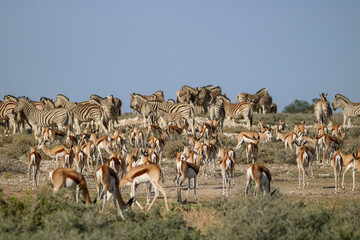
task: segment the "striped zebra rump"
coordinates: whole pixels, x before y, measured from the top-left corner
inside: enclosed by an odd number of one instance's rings
[[[332,115],[332,110],[329,103],[326,101],[319,101],[314,104],[314,113],[317,120],[320,124],[321,125],[327,125],[328,120]]]
[[[224,107],[222,102],[217,101],[215,104],[211,104],[209,110],[210,116],[210,120],[216,120],[220,122],[220,129],[222,133],[223,131],[223,124],[225,117],[225,112]]]
[[[224,105],[224,109],[226,118],[231,119],[231,118],[235,119],[239,119],[244,118],[247,123],[247,127],[250,129],[252,126],[252,106],[250,102],[242,102],[238,103],[225,103]]]
[[[14,109],[15,109],[17,103],[13,101],[5,101],[0,103],[0,120],[4,121],[5,129],[8,131],[10,131],[10,124],[13,128],[13,133],[15,133],[17,129],[16,120],[16,113],[14,113]]]
[[[94,121],[95,124],[98,124],[103,131],[106,132],[108,131],[107,127],[108,121],[108,119],[101,106],[94,104],[89,103],[86,103],[82,104],[77,104],[72,110],[74,114],[74,120],[77,133],[80,133],[80,123]]]
[[[172,113],[180,113],[183,119],[184,118],[191,127],[193,134],[195,131],[195,113],[194,108],[190,105],[186,103],[175,103],[173,104],[164,102],[156,101],[147,101],[146,104],[147,107],[150,112],[156,112],[157,110],[161,110],[165,112]]]
[[[42,127],[48,127],[52,126],[57,125],[58,128],[62,130],[63,127],[67,126],[71,127],[72,125],[72,116],[69,110],[62,108],[55,108],[57,109],[45,110],[39,110],[34,112],[34,117],[37,118],[38,125]]]
[[[41,127],[50,127],[57,126],[61,130],[66,126],[71,127],[72,123],[72,116],[70,112],[66,109],[62,108],[56,108],[49,110],[40,110],[35,107],[35,105],[26,98],[21,98],[18,103],[14,110],[17,113],[23,112],[28,120],[34,131],[35,136],[37,136]]]

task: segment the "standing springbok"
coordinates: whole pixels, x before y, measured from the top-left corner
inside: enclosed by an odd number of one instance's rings
[[[30,178],[31,172],[32,170],[33,182],[33,187],[38,187],[38,186],[40,182],[40,171],[41,155],[37,152],[36,151],[36,147],[34,146],[31,147],[31,152],[28,157],[28,170],[29,188],[30,186]],[[38,180],[36,180],[36,177],[38,177]]]
[[[194,180],[194,197],[195,201],[197,200],[196,195],[196,184],[197,176],[199,172],[200,164],[200,159],[197,160],[196,164],[195,164],[185,161],[185,157],[182,153],[178,153],[177,155],[176,162],[176,170],[177,176],[176,180],[177,186],[177,192],[178,200],[176,200],[180,203],[186,203],[189,194],[190,188],[190,181],[192,177]],[[181,195],[181,186],[183,182],[187,177],[188,181],[188,188],[186,198],[183,202],[182,200]]]
[[[121,180],[119,186],[121,187],[127,185],[131,185],[131,196],[135,198],[135,194],[136,188],[139,184],[144,183],[151,183],[155,190],[155,195],[153,200],[150,204],[147,210],[150,210],[153,204],[159,195],[159,190],[162,194],[165,202],[166,210],[169,211],[167,200],[167,195],[165,190],[159,183],[162,176],[162,170],[158,165],[154,164],[145,164],[138,166],[134,167],[128,172],[127,172]],[[148,192],[148,205],[150,201],[150,192]],[[135,200],[135,201],[140,208],[143,209],[139,202]],[[150,191],[150,187],[146,189]]]
[[[260,137],[260,136],[255,137],[254,135],[253,140],[254,138],[253,142],[249,142],[247,146],[246,147],[246,151],[247,163],[249,164],[251,159],[251,164],[255,164],[253,163],[257,162],[258,149],[258,145]]]
[[[224,156],[221,158],[220,163],[221,171],[222,175],[223,189],[223,196],[225,196],[225,192],[227,198],[229,197],[229,193],[230,189],[231,179],[234,174],[234,167],[235,163],[233,160],[233,156],[229,156],[230,151],[225,151]]]
[[[339,193],[340,191],[338,184],[340,180],[340,173],[341,175],[343,169],[345,168],[345,170],[342,175],[342,188],[345,189],[344,182],[345,173],[351,168],[352,168],[353,172],[353,186],[352,191],[356,190],[355,189],[355,175],[356,169],[360,171],[360,163],[359,161],[360,157],[357,152],[350,154],[346,154],[342,153],[339,148],[338,150],[336,150],[331,162],[334,170],[335,180],[335,193]]]
[[[246,173],[247,175],[246,195],[248,195],[248,190],[250,189],[250,185],[252,181],[254,181],[256,186],[255,185],[254,195],[256,196],[260,187],[260,189],[261,193],[262,191],[265,196],[266,192],[270,193],[271,174],[268,168],[261,164],[256,163],[254,164],[253,164],[248,168]]]

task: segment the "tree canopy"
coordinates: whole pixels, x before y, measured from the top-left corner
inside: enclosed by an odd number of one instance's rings
[[[303,100],[296,100],[290,104],[284,107],[283,113],[313,113],[314,111],[314,103],[315,103],[320,99],[315,98],[311,100],[313,104],[310,105],[307,101]]]

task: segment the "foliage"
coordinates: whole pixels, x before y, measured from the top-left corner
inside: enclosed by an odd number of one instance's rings
[[[284,107],[283,113],[313,113],[314,111],[314,106],[313,106],[319,99],[314,98],[313,101],[312,99],[313,104],[310,105],[307,101],[303,100],[296,100],[292,103]]]
[[[81,203],[77,204],[71,197],[66,197],[66,191],[62,191],[55,195],[51,193],[51,189],[47,187],[42,189],[39,193],[29,191],[25,197],[18,199],[14,197],[5,199],[0,189],[0,234],[2,239],[64,239],[195,239],[355,239],[360,237],[359,220],[360,209],[355,201],[350,200],[343,204],[338,204],[330,208],[324,203],[313,203],[300,200],[291,200],[279,192],[267,197],[238,196],[231,199],[216,198],[210,201],[205,201],[196,205],[183,205],[173,204],[170,212],[163,212],[157,205],[149,212],[128,210],[125,215],[126,221],[115,215],[113,209],[109,208],[103,214],[99,213],[101,204],[87,206]],[[201,233],[197,227],[203,227]]]

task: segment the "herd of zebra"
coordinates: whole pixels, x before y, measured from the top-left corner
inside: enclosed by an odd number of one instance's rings
[[[160,167],[164,147],[167,141],[184,135],[187,140],[183,151],[177,153],[175,164],[178,201],[182,202],[180,185],[187,179],[188,183],[187,200],[190,189],[190,180],[194,179],[194,197],[196,201],[197,177],[202,167],[202,174],[211,176],[218,165],[221,170],[224,196],[228,196],[233,177],[236,158],[234,149],[218,141],[218,134],[222,132],[225,119],[245,119],[248,129],[252,128],[253,105],[261,100],[267,89],[263,89],[254,95],[241,93],[237,96],[238,103],[231,103],[227,97],[220,94],[210,99],[208,105],[210,120],[196,125],[194,103],[185,103],[165,102],[161,95],[161,91],[149,96],[138,94],[131,94],[130,107],[144,118],[145,131],[139,126],[132,127],[126,134],[121,134],[115,124],[121,113],[121,100],[111,95],[104,98],[92,94],[87,102],[71,103],[68,98],[59,94],[54,102],[47,98],[41,98],[39,102],[34,102],[25,97],[16,98],[7,94],[0,106],[0,116],[7,126],[12,126],[15,132],[24,128],[25,122],[30,126],[38,142],[38,146],[32,148],[29,158],[29,185],[31,170],[33,178],[33,187],[38,185],[41,157],[36,150],[41,148],[45,154],[54,159],[63,161],[63,167],[51,172],[50,177],[56,192],[62,187],[74,187],[83,191],[87,203],[90,199],[85,180],[82,174],[84,168],[89,173],[94,173],[99,199],[103,199],[104,203],[109,200],[107,193],[112,194],[119,203],[120,209],[124,209],[126,205],[119,194],[119,186],[131,185],[131,196],[135,197],[136,186],[141,183],[148,183],[147,191],[154,187],[156,194],[150,205],[150,193],[146,199],[151,208],[160,191],[163,194],[167,210],[166,190],[158,184],[163,172]],[[328,122],[332,115],[332,110],[326,94],[321,94],[319,101],[314,104],[314,112],[317,120],[314,137],[310,137],[303,123],[296,124],[295,128],[285,133],[286,127],[284,121],[280,121],[279,125],[273,128],[267,127],[260,121],[260,132],[254,131],[240,132],[237,136],[237,150],[245,143],[247,163],[251,164],[246,173],[247,179],[246,194],[252,181],[256,183],[255,194],[259,189],[264,192],[270,192],[271,175],[269,169],[258,162],[257,155],[259,142],[271,140],[275,131],[276,140],[282,140],[285,144],[285,148],[296,146],[296,159],[299,170],[299,187],[305,188],[305,173],[309,167],[312,173],[312,163],[316,155],[319,162],[322,150],[325,163],[325,153],[329,154],[328,164],[331,160],[335,175],[335,191],[339,192],[338,175],[345,169],[342,179],[349,168],[359,168],[360,151],[349,155],[343,154],[341,148],[348,129],[351,125],[350,119],[360,116],[360,104],[350,102],[344,95],[337,94],[332,104],[334,110],[342,107],[344,116],[344,125],[342,129],[331,121],[329,127]],[[61,144],[51,148],[45,143],[50,142],[55,143],[58,139]],[[104,161],[101,151],[107,151],[109,161]],[[104,136],[97,136],[96,128]],[[142,208],[133,197],[129,203],[134,201]],[[86,123],[83,129],[80,123]],[[163,127],[158,123],[162,121]],[[92,164],[96,164],[96,170]]]

